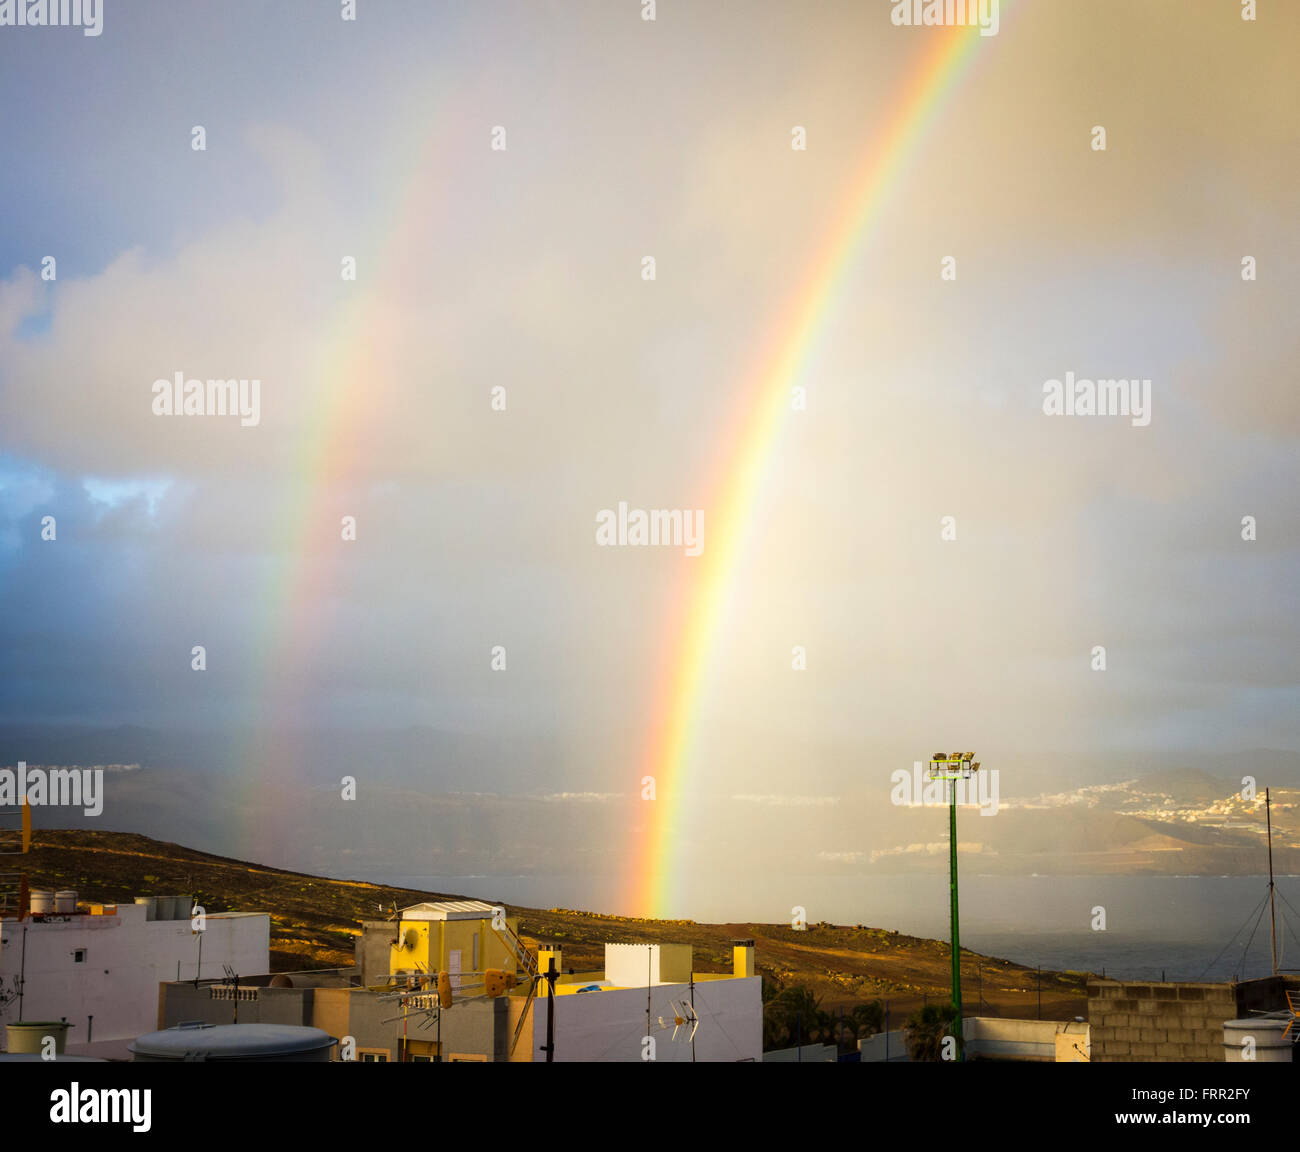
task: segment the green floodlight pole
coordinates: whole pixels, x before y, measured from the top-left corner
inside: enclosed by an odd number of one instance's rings
[[[946,755],[938,752],[931,762],[932,774],[941,776],[948,781],[950,860],[950,928],[951,950],[951,994],[954,1011],[954,1034],[960,1046],[963,1037],[962,1003],[960,963],[958,867],[957,841],[956,784],[959,775],[968,779],[980,765],[973,762],[973,753]]]
[[[962,1038],[962,1004],[960,974],[960,959],[958,893],[957,820],[956,811],[956,778],[950,778],[949,783],[950,893],[951,983],[952,1001],[955,1012],[954,1030],[959,1044]]]

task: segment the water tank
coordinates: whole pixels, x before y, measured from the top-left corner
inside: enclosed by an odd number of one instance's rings
[[[1284,1039],[1282,1034],[1290,1020],[1286,1018],[1281,1019],[1259,1017],[1225,1021],[1223,1027],[1224,1058],[1226,1062],[1292,1062],[1292,1043],[1289,1037]],[[1253,1058],[1248,1057],[1251,1047],[1246,1038],[1253,1040]]]
[[[146,921],[152,921],[157,919],[157,908],[158,898],[151,896],[138,896],[134,898],[135,905],[143,905],[146,909]]]
[[[76,890],[60,890],[55,893],[55,911],[60,914],[71,914],[77,912],[77,900],[78,894]]]
[[[128,1045],[135,1062],[198,1061],[239,1061],[324,1062],[329,1060],[336,1040],[320,1029],[305,1026],[261,1024],[222,1025],[200,1024],[185,1024],[141,1036]]]
[[[42,1053],[45,1048],[46,1037],[53,1037],[56,1055],[64,1052],[69,1024],[65,1021],[24,1021],[6,1024],[7,1049],[11,1053]]]
[[[173,896],[157,896],[156,901],[156,910],[155,919],[159,921],[169,921],[177,919],[175,912],[176,908],[177,898]]]
[[[54,912],[55,904],[55,893],[50,890],[34,890],[30,890],[29,901],[29,909],[32,914],[42,914]]]
[[[174,918],[180,920],[189,920],[191,916],[191,912],[193,905],[193,901],[191,895],[179,895],[174,897],[175,904],[174,911]]]

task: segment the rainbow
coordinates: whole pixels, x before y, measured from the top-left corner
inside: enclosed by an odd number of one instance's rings
[[[410,249],[424,222],[444,204],[450,182],[437,134],[429,133],[423,142],[407,142],[408,166],[392,183],[394,192],[372,233],[356,238],[357,281],[342,283],[329,341],[313,351],[314,402],[303,406],[286,471],[288,482],[276,497],[272,535],[276,545],[256,608],[252,680],[258,689],[255,720],[236,757],[235,766],[245,812],[240,822],[246,854],[261,850],[281,832],[280,819],[262,799],[269,777],[281,791],[303,786],[309,766],[304,762],[301,733],[313,720],[305,705],[326,686],[314,684],[314,657],[330,625],[327,615],[338,579],[359,546],[342,540],[342,517],[356,514],[358,541],[368,532],[365,517],[345,497],[365,471],[367,454],[374,449],[376,413],[382,412],[393,388],[395,348],[409,338],[390,303],[401,298],[403,282],[419,273]],[[372,284],[384,285],[382,294],[367,287]]]
[[[752,399],[723,440],[729,446],[705,490],[716,495],[707,505],[710,527],[683,604],[674,606],[674,628],[679,642],[668,658],[652,713],[656,720],[642,774],[654,777],[656,796],[633,853],[632,880],[625,904],[633,916],[664,916],[681,907],[684,879],[680,865],[686,777],[692,765],[693,738],[715,646],[751,528],[769,460],[787,423],[792,389],[841,290],[842,283],[880,216],[880,211],[950,95],[968,69],[984,39],[977,26],[925,29],[935,42],[913,74],[882,139],[865,156],[816,257],[780,319],[770,330],[776,334],[762,357]]]

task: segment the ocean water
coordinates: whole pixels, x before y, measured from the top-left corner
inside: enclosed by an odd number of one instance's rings
[[[1266,877],[1100,876],[1002,876],[962,874],[959,897],[963,947],[993,956],[1058,970],[1076,970],[1129,979],[1218,980],[1266,975],[1271,969],[1270,930]],[[808,921],[859,924],[941,939],[949,937],[947,875],[790,877],[771,884],[761,897],[728,894],[718,880],[687,895],[674,915],[707,923],[789,922],[794,906],[804,907]],[[372,881],[535,907],[557,907],[619,913],[620,887],[608,878],[576,875],[458,876],[371,875]],[[1277,927],[1279,967],[1300,970],[1300,877],[1277,877]]]

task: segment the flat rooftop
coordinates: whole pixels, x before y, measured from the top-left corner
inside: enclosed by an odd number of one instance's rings
[[[425,902],[400,909],[402,920],[417,920],[438,921],[472,919],[490,919],[499,906],[478,900],[462,900],[456,901]]]

